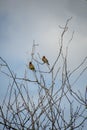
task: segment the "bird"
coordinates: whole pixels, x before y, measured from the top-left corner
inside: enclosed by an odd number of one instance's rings
[[[43,62],[49,65],[48,59],[44,56],[43,55],[42,60]]]
[[[29,62],[29,69],[33,71],[35,71],[35,68],[33,64],[31,63],[33,62]]]

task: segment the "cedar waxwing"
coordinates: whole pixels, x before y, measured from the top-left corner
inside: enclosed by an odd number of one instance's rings
[[[49,63],[46,57],[44,56],[43,55],[42,60],[43,62],[48,64],[49,66]]]
[[[35,70],[35,68],[33,64],[31,63],[33,62],[29,62],[29,69],[33,70],[34,72]]]

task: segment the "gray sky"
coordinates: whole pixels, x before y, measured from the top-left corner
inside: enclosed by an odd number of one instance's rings
[[[31,59],[31,52],[33,41],[34,39],[39,46],[37,50],[40,54],[41,56],[45,54],[48,58],[50,63],[54,62],[56,58],[58,49],[58,43],[60,35],[60,31],[59,25],[64,26],[66,21],[69,17],[73,17],[69,24],[69,31],[65,37],[64,42],[64,46],[66,46],[68,41],[69,40],[71,36],[73,31],[75,32],[74,35],[73,39],[69,47],[69,63],[71,68],[73,68],[77,66],[87,54],[87,5],[87,1],[85,0],[0,0],[0,56],[6,60],[11,67],[14,72],[20,74],[24,74],[24,70],[25,70],[27,62]]]
[[[60,31],[59,25],[64,26],[66,21],[69,17],[73,17],[69,24],[69,30],[67,34],[64,38],[64,47],[66,46],[68,42],[71,37],[73,31],[75,32],[74,35],[73,39],[69,47],[69,64],[70,68],[73,68],[77,66],[82,61],[85,56],[87,56],[87,32],[86,34],[87,26],[87,1],[85,0],[24,0],[0,0],[0,56],[4,58],[11,66],[13,70],[13,71],[24,74],[24,72],[26,65],[31,58],[31,52],[33,41],[34,39],[39,46],[37,50],[37,52],[39,52],[41,56],[45,54],[48,58],[51,64],[55,61],[58,51],[58,45],[61,29]]]
[[[58,49],[58,45],[60,34],[61,29],[60,31],[59,25],[64,26],[67,19],[72,16],[72,19],[69,24],[69,30],[67,35],[65,35],[64,44],[64,46],[66,46],[68,41],[71,37],[73,31],[75,32],[74,35],[73,39],[69,47],[69,60],[70,66],[74,67],[81,62],[84,57],[87,56],[87,32],[86,34],[87,26],[87,1],[85,0],[33,0],[4,0],[0,0],[0,56],[2,56],[12,67],[14,71],[19,71],[23,70],[24,72],[25,63],[26,65],[29,59],[30,61],[30,57],[33,41],[34,39],[39,46],[37,51],[42,55],[46,55],[49,59],[50,63],[52,63],[55,59],[57,55]]]
[[[71,32],[67,35],[71,35],[72,31],[74,30],[75,32],[72,44],[71,46],[72,58],[74,57],[75,58],[74,54],[77,53],[77,49],[78,51],[78,55],[79,57],[79,53],[83,58],[85,54],[86,56],[87,54],[87,36],[86,38],[87,33],[86,32],[87,28],[86,23],[87,25],[87,1],[83,0],[33,0],[18,0],[20,1],[14,0],[0,0],[0,55],[6,58],[6,60],[14,61],[18,59],[18,61],[21,60],[23,61],[26,56],[26,52],[31,50],[32,44],[34,39],[40,46],[39,47],[43,55],[45,49],[48,56],[52,56],[51,55],[53,51],[55,56],[58,40],[60,30],[57,25],[64,25],[67,19],[72,16],[73,18],[69,25],[70,25],[70,28]],[[79,46],[79,51],[78,49]]]
[[[75,67],[81,63],[81,62],[87,54],[87,1],[85,0],[0,0],[0,56],[7,61],[7,62],[10,66],[13,72],[20,76],[23,76],[25,71],[26,65],[31,58],[31,52],[33,41],[34,40],[39,45],[37,49],[37,52],[39,52],[41,56],[44,55],[48,57],[50,65],[54,62],[57,56],[58,50],[58,45],[61,29],[60,31],[59,25],[64,26],[67,19],[71,17],[72,17],[72,19],[69,24],[69,30],[67,34],[64,38],[64,47],[66,46],[68,42],[72,35],[73,30],[75,32],[74,35],[72,42],[69,46],[68,59],[69,57],[69,65],[71,69]],[[0,75],[0,83],[2,87],[2,88],[0,96],[0,100],[1,100],[3,96],[6,89],[5,88],[9,82],[7,79],[4,79],[4,75]],[[83,85],[84,88],[79,88],[83,91],[84,90],[87,83],[87,74],[84,75],[82,79],[78,85]],[[31,77],[31,73],[29,70],[28,72]],[[35,89],[31,88],[33,93]]]

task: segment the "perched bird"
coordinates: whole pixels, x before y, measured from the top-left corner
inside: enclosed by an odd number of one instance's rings
[[[49,63],[46,57],[44,56],[43,55],[42,60],[43,62],[48,64],[49,66]]]
[[[34,72],[35,70],[35,68],[33,64],[31,63],[33,62],[29,62],[29,69],[33,70]]]

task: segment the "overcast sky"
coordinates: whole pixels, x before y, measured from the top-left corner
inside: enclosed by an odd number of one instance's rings
[[[59,25],[64,26],[67,19],[71,17],[72,17],[72,19],[69,24],[69,29],[68,36],[66,36],[64,40],[64,44],[66,45],[68,41],[71,36],[73,31],[75,32],[74,35],[73,39],[69,47],[69,62],[72,67],[76,67],[76,65],[80,63],[85,56],[87,56],[87,1],[85,0],[0,0],[0,56],[7,61],[13,71],[18,74],[20,73],[23,74],[26,67],[27,62],[31,59],[31,52],[33,41],[35,39],[35,43],[39,44],[38,49],[37,49],[41,56],[45,55],[49,58],[49,62],[52,63],[55,59],[57,55],[59,36],[60,38],[60,31]],[[1,77],[0,82],[3,82]]]
[[[34,39],[37,44],[39,44],[38,51],[41,55],[46,55],[49,59],[50,63],[54,61],[57,55],[59,38],[61,29],[60,31],[59,25],[64,26],[67,19],[71,17],[72,17],[72,19],[69,24],[69,28],[68,37],[66,34],[64,41],[64,45],[66,45],[71,36],[73,31],[75,31],[74,36],[69,48],[69,60],[72,66],[75,65],[79,64],[86,55],[87,57],[87,1],[85,0],[0,0],[0,56],[6,60],[11,66],[13,70],[17,72],[18,71],[23,73],[24,69],[27,63],[31,56],[30,57],[33,41]]]
[[[58,35],[60,30],[57,25],[64,25],[67,19],[72,16],[73,18],[70,23],[70,31],[71,29],[70,36],[73,29],[75,32],[73,40],[71,47],[72,53],[76,51],[77,55],[78,58],[79,54],[82,56],[87,55],[87,32],[86,34],[87,26],[87,1],[85,0],[24,0],[0,0],[0,55],[11,62],[13,62],[17,60],[19,61],[19,60],[23,62],[26,57],[27,53],[31,49],[33,41],[34,40],[39,44],[39,48],[43,54],[45,50],[49,57],[52,53],[55,55],[57,45],[58,41]],[[73,57],[75,58],[74,54]]]
[[[35,43],[40,45],[36,48],[38,53],[39,52],[41,56],[44,55],[48,57],[50,65],[54,62],[57,56],[58,50],[58,44],[61,30],[58,25],[63,26],[64,26],[67,19],[71,17],[72,17],[72,19],[69,23],[69,30],[67,34],[64,38],[64,46],[66,46],[68,42],[72,35],[73,30],[74,32],[74,36],[72,41],[70,45],[69,46],[69,62],[70,68],[73,68],[80,64],[81,62],[87,54],[87,0],[0,0],[0,57],[2,57],[10,66],[12,71],[18,75],[23,76],[25,71],[26,65],[31,58],[31,53],[33,42],[35,39]],[[8,81],[7,80],[5,76],[0,73],[0,87],[2,88],[0,91],[0,99],[1,101],[3,96],[6,91]],[[79,84],[80,85],[80,89],[85,91],[85,87],[87,84],[87,72],[80,81]],[[34,89],[31,88],[33,94]],[[32,73],[30,72],[28,71],[28,73]],[[81,84],[84,88],[82,88]],[[87,61],[86,64],[87,66]]]

